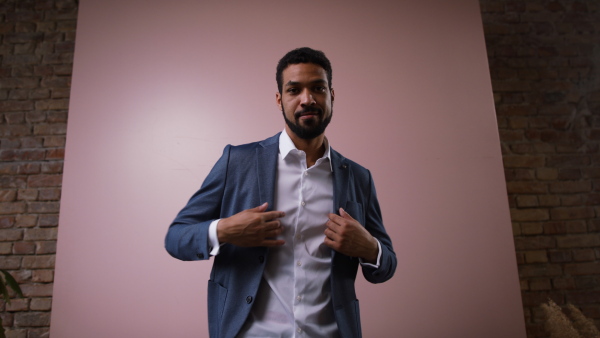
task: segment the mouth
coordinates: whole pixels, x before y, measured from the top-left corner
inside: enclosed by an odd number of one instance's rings
[[[297,120],[298,119],[308,119],[322,114],[322,110],[319,108],[313,107],[309,107],[311,108],[306,108],[301,111],[297,112],[294,114]]]

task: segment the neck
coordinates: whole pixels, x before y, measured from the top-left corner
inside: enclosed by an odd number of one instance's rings
[[[303,150],[306,154],[307,162],[307,166],[310,167],[315,164],[318,159],[322,157],[325,152],[324,137],[324,133],[312,139],[303,139],[299,137],[286,127],[286,131],[290,137],[290,138],[298,150]]]

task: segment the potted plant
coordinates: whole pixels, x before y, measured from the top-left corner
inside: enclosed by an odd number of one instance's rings
[[[14,278],[7,271],[0,269],[0,292],[6,304],[10,304],[10,299],[9,292],[7,286],[11,288],[18,296],[23,297],[22,292],[18,284]],[[5,338],[5,332],[2,321],[2,319],[0,316],[0,338]]]

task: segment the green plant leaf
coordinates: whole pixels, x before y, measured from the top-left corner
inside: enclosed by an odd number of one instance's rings
[[[4,274],[6,283],[9,286],[17,293],[19,297],[23,297],[23,294],[21,289],[18,284],[14,278],[11,274],[4,270],[0,270]]]
[[[0,293],[1,293],[3,297],[5,302],[8,304],[10,304],[10,298],[8,292],[8,291],[5,285],[5,281],[1,278],[0,279]]]
[[[2,319],[0,316],[0,338],[6,338],[5,333],[4,327],[3,326]]]

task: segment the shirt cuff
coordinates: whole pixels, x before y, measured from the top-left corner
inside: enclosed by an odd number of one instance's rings
[[[377,257],[376,264],[373,264],[365,262],[360,258],[359,259],[360,264],[363,266],[372,267],[376,269],[379,268],[380,264],[381,257],[382,253],[380,241],[375,238],[377,242],[378,248],[378,253]]]
[[[219,253],[220,245],[217,234],[217,226],[220,219],[219,219],[212,221],[210,225],[209,224],[208,235],[209,242],[208,245],[210,250],[209,254],[212,256],[216,256]]]

